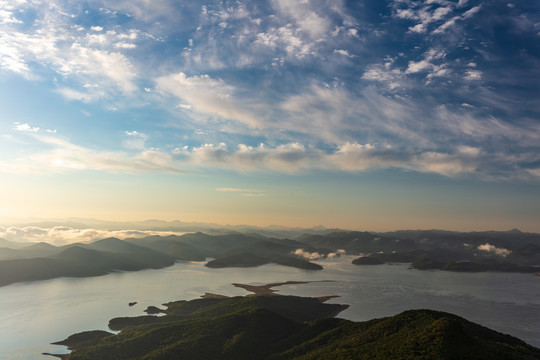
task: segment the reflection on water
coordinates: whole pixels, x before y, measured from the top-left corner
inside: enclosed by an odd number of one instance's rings
[[[165,269],[115,273],[94,278],[62,278],[45,281],[16,284],[0,288],[0,359],[46,359],[42,352],[65,352],[65,348],[47,344],[63,339],[76,332],[97,329],[107,330],[108,320],[114,317],[142,315],[146,306],[182,299],[192,299],[209,292],[232,296],[247,295],[245,290],[231,286],[233,282],[259,285],[290,280],[314,281],[319,280],[337,280],[337,282],[320,282],[298,285],[287,285],[276,288],[278,293],[305,296],[341,295],[330,302],[352,305],[339,316],[357,321],[392,315],[408,309],[427,308],[451,312],[496,330],[516,336],[540,348],[540,277],[529,274],[495,273],[476,273],[471,274],[436,271],[417,271],[404,264],[368,266],[357,266],[350,264],[354,257],[344,256],[336,259],[317,261],[326,268],[322,271],[307,271],[275,265],[266,265],[256,268],[209,269],[202,263],[180,263]],[[127,306],[132,301],[138,302],[134,307]]]

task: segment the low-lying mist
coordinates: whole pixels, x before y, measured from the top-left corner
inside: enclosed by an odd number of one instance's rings
[[[90,242],[101,239],[111,237],[115,237],[120,239],[131,238],[136,238],[154,235],[166,236],[171,235],[181,235],[185,232],[160,231],[146,230],[110,230],[94,229],[90,228],[86,229],[79,229],[66,226],[56,226],[48,228],[33,226],[25,226],[19,227],[15,226],[7,227],[0,226],[0,238],[5,240],[24,243],[29,242],[45,242],[54,245],[65,245],[77,242]]]

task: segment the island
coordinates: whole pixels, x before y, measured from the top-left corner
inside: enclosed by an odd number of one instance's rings
[[[539,266],[524,265],[515,263],[494,257],[480,257],[473,254],[473,256],[467,256],[463,253],[457,253],[453,251],[444,251],[440,249],[434,249],[432,250],[421,250],[401,252],[379,253],[358,258],[351,262],[356,265],[374,265],[383,264],[388,262],[411,263],[412,268],[419,270],[439,270],[459,272],[483,272],[488,271],[505,272],[538,273],[540,270]]]
[[[166,303],[165,316],[143,316],[126,319],[118,334],[101,331],[90,331],[73,335],[57,343],[68,346],[72,353],[68,355],[56,355],[65,360],[117,360],[138,358],[153,359],[314,359],[318,358],[339,359],[473,359],[487,360],[518,359],[540,359],[540,350],[514,337],[491,330],[449,313],[424,309],[406,311],[393,316],[362,322],[356,322],[335,318],[348,305],[324,303],[325,296],[317,298],[278,295],[270,288],[299,282],[284,282],[262,285],[234,284],[252,292],[252,296],[240,297],[208,296],[188,301],[183,300]]]
[[[353,264],[358,265],[380,265],[386,263],[380,259],[373,257],[365,256],[356,259],[352,261]]]

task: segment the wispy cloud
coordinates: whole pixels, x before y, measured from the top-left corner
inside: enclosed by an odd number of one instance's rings
[[[133,154],[128,153],[94,150],[73,144],[68,141],[56,136],[41,134],[32,134],[33,139],[50,149],[38,152],[23,158],[19,158],[3,163],[3,171],[15,173],[60,173],[68,171],[95,170],[113,172],[146,172],[150,171],[169,172],[183,172],[180,168],[172,167],[172,155],[156,150],[143,150]]]
[[[238,98],[234,96],[236,90],[233,86],[227,85],[222,79],[213,79],[208,75],[194,76],[190,77],[181,72],[177,74],[173,74],[161,77],[156,80],[158,90],[166,94],[173,95],[186,102],[192,109],[201,113],[226,119],[235,120],[248,126],[256,128],[260,126],[261,121],[252,113],[244,107]]]
[[[226,192],[239,193],[243,196],[248,197],[262,197],[266,195],[262,192],[263,191],[251,189],[233,188],[217,188],[216,191],[221,192]]]
[[[233,188],[217,188],[216,191],[221,192],[257,192],[259,191],[251,189]]]

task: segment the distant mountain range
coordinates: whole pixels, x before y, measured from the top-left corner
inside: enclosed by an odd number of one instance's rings
[[[294,237],[304,234],[322,234],[334,231],[338,231],[340,229],[329,229],[319,225],[311,228],[290,227],[277,225],[270,225],[265,227],[261,227],[248,225],[226,225],[214,223],[194,222],[186,222],[177,220],[171,221],[152,219],[141,221],[130,221],[126,222],[110,221],[88,218],[46,219],[35,219],[1,219],[0,223],[4,226],[31,227],[45,228],[62,227],[67,227],[75,229],[93,229],[113,231],[126,230],[155,231],[164,231],[184,233],[185,232],[204,232],[210,234],[224,234],[232,232],[230,231],[245,233],[256,233],[268,237],[275,237],[279,238]]]
[[[232,232],[214,235],[198,232],[181,235],[155,236],[125,239],[109,238],[87,243],[76,243],[64,246],[55,246],[45,243],[22,244],[0,239],[0,286],[22,281],[41,280],[64,276],[80,277],[102,275],[115,271],[131,271],[152,268],[160,268],[172,265],[177,261],[204,261],[211,259],[206,265],[212,268],[235,267],[249,267],[272,263],[309,270],[321,270],[322,266],[311,261],[318,258],[337,256],[343,253],[363,255],[353,263],[360,265],[376,264],[387,262],[407,262],[417,269],[437,269],[455,271],[495,271],[540,272],[540,235],[513,230],[508,232],[481,232],[463,233],[433,230],[429,231],[406,231],[383,233],[336,231],[324,234],[304,234],[291,238],[268,237],[257,233],[246,233]]]
[[[168,303],[165,316],[145,316],[133,318],[112,319],[111,323],[124,323],[119,334],[114,334],[103,331],[92,331],[75,334],[55,344],[67,345],[73,351],[69,360],[174,359],[409,359],[475,359],[479,360],[520,359],[540,359],[540,349],[535,348],[514,337],[502,334],[448,313],[429,310],[412,310],[390,317],[362,322],[354,322],[342,319],[330,318],[347,307],[339,304],[325,304],[316,299],[291,296],[253,296],[255,297],[210,298]]]

